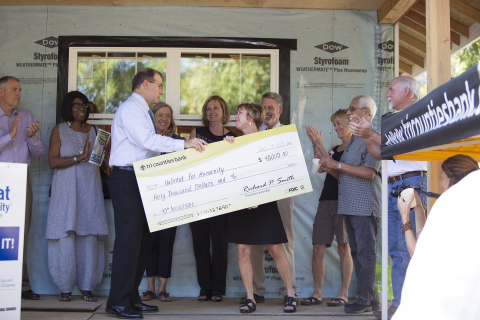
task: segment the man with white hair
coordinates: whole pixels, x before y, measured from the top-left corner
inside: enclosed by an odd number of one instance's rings
[[[407,248],[405,238],[401,231],[402,221],[397,205],[397,198],[391,196],[391,191],[394,187],[401,186],[410,186],[419,188],[426,192],[427,175],[427,162],[407,161],[395,161],[389,160],[388,166],[388,240],[389,254],[393,260],[392,271],[392,286],[394,298],[391,305],[388,310],[388,319],[392,318],[398,307],[400,305],[403,285],[405,278],[407,269],[411,258]],[[419,85],[415,79],[409,76],[401,76],[394,78],[391,82],[387,96],[390,108],[400,112],[407,108],[415,102],[420,99],[420,89]],[[376,153],[380,154],[381,137],[378,133],[374,132],[369,122],[364,118],[352,117],[350,127],[352,133],[363,138],[369,150],[372,154]],[[410,213],[410,219],[415,235],[415,214],[413,209]],[[423,194],[420,195],[424,208],[426,203],[426,196]],[[381,311],[375,311],[374,316],[381,320]]]
[[[393,260],[392,271],[392,286],[394,298],[388,312],[388,320],[392,317],[401,302],[402,291],[407,269],[411,258],[406,245],[405,237],[401,231],[402,222],[397,203],[398,199],[390,195],[392,188],[402,185],[416,187],[426,191],[427,179],[427,161],[395,161],[389,160],[388,165],[388,238],[389,254]],[[391,80],[389,91],[387,95],[390,107],[400,112],[410,106],[416,101],[420,99],[419,86],[417,82],[414,78],[407,76],[401,76]],[[415,213],[412,209],[410,213],[410,218],[413,228],[414,234],[416,234],[415,219]],[[426,203],[426,196],[423,194],[420,195],[424,208]],[[381,312],[373,313],[377,318],[381,319]]]
[[[319,161],[323,167],[338,170],[338,214],[344,215],[357,281],[356,298],[354,303],[345,305],[345,313],[361,313],[378,309],[378,301],[374,288],[374,284],[376,269],[376,239],[378,222],[381,216],[381,190],[380,163],[369,152],[363,139],[357,136],[353,135],[348,143],[340,160],[336,161],[331,157],[322,157]],[[365,95],[358,95],[353,98],[347,112],[349,118],[355,115],[361,118],[372,119],[376,112],[377,107],[373,99]]]

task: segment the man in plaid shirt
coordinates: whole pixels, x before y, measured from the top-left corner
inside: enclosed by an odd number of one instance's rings
[[[347,145],[340,161],[335,161],[331,157],[321,159],[320,162],[324,167],[337,170],[339,183],[338,206],[338,214],[344,214],[357,281],[356,298],[354,303],[345,305],[345,313],[361,313],[378,309],[378,301],[374,288],[374,282],[376,270],[376,243],[377,227],[381,214],[381,182],[380,171],[381,163],[374,158],[368,151],[363,138],[352,135],[351,140]],[[347,112],[349,116],[356,115],[362,118],[374,118],[377,108],[373,99],[365,94],[353,97]]]

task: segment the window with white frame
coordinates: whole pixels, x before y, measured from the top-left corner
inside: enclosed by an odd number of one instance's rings
[[[278,92],[279,82],[279,50],[261,49],[219,49],[183,48],[126,48],[74,47],[69,49],[68,91],[77,90],[82,92],[98,106],[99,113],[93,115],[91,123],[110,124],[116,110],[121,103],[131,95],[131,81],[138,70],[148,67],[158,70],[164,75],[164,95],[161,100],[171,105],[178,125],[195,126],[201,125],[201,112],[204,101],[211,95],[218,95],[225,99],[230,110],[232,122],[237,104],[249,102],[259,103],[263,93],[270,91]]]

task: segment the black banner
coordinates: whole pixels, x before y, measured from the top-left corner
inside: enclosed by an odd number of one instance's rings
[[[388,159],[397,155],[452,142],[480,134],[480,77],[476,65],[457,77],[435,89],[422,99],[398,113],[385,116],[381,119],[382,145],[382,159]]]

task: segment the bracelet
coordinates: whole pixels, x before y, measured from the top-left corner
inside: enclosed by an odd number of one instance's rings
[[[74,160],[74,164],[77,164],[78,162],[78,160],[76,156],[74,156],[73,159]]]
[[[413,227],[410,221],[408,221],[404,224],[402,224],[401,229],[402,233],[404,233],[408,230],[412,230],[413,232]]]

